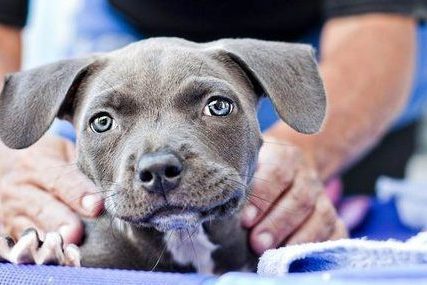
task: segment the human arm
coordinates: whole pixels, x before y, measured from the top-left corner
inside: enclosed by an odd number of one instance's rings
[[[251,229],[251,244],[257,252],[286,243],[296,243],[325,240],[345,236],[345,231],[331,203],[324,192],[324,183],[331,177],[343,171],[370,149],[388,130],[403,108],[408,99],[413,75],[415,51],[415,20],[410,17],[385,14],[366,14],[332,19],[325,24],[322,32],[320,70],[326,87],[328,103],[327,114],[323,128],[319,134],[308,136],[297,133],[282,122],[277,123],[265,133],[265,143],[260,154],[260,163],[254,179],[254,189],[251,201],[254,206],[246,208],[243,218],[243,224]]]

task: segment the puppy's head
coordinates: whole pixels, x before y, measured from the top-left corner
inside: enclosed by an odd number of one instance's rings
[[[224,40],[203,44],[198,44],[174,38],[154,38],[136,43],[117,51],[84,59],[68,60],[8,76],[0,100],[0,138],[11,148],[25,148],[37,141],[48,128],[56,116],[72,121],[77,131],[78,163],[82,171],[87,175],[104,191],[106,207],[113,216],[137,225],[153,226],[162,231],[196,226],[209,219],[221,218],[230,215],[244,203],[249,191],[250,182],[256,166],[257,155],[262,142],[256,116],[257,101],[262,96],[270,97],[280,117],[296,130],[305,133],[314,133],[320,128],[325,112],[325,95],[311,48],[305,45],[270,42],[246,39]]]

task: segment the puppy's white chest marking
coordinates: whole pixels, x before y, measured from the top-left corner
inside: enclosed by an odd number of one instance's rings
[[[166,244],[166,247],[171,254],[175,262],[183,266],[191,264],[196,269],[198,273],[213,274],[215,265],[212,258],[212,253],[218,246],[211,243],[201,226],[196,231],[172,231],[165,233],[164,240]]]

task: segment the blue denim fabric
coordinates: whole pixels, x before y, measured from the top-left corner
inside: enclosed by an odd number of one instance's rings
[[[123,16],[108,4],[107,0],[91,0],[89,1],[83,1],[82,9],[77,14],[79,18],[75,21],[77,26],[76,39],[70,51],[70,56],[78,56],[89,53],[112,50],[123,46],[134,41],[144,38],[133,27],[124,20]],[[418,40],[417,63],[412,94],[406,108],[394,125],[392,131],[405,126],[415,121],[421,117],[427,100],[427,25],[419,25],[417,36]],[[272,125],[278,118],[271,103],[268,99],[263,98],[260,103],[258,116],[262,132]],[[312,44],[315,48],[319,49],[320,28],[317,28],[302,38],[301,42]],[[60,123],[54,125],[54,131],[73,140],[75,135],[71,126]]]

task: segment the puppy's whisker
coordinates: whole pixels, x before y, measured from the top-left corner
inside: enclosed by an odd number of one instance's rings
[[[266,203],[271,204],[272,204],[272,202],[265,199],[254,194],[248,193],[247,196],[244,196],[246,203],[251,202],[252,205],[257,208],[260,213],[262,213],[262,215],[265,215],[266,211],[265,209],[249,200],[249,196],[255,198],[259,199]],[[270,223],[273,228],[278,228],[277,225],[271,217],[267,216],[263,218]],[[241,186],[247,186],[238,181],[229,180],[230,182],[234,182]]]
[[[249,177],[250,179],[250,180],[254,179],[267,183],[272,184],[276,184],[278,183],[261,178],[257,177],[253,175],[247,175],[241,174],[242,177]],[[228,176],[227,179],[227,180],[236,182],[247,188],[251,186],[249,185],[244,184],[242,181],[235,180],[239,178],[232,179],[234,178]]]
[[[260,200],[269,204],[271,204],[275,202],[262,197],[250,192],[249,191],[246,195]],[[240,186],[244,187],[246,186],[245,190],[248,190],[249,188],[249,186],[247,186],[242,183],[238,181],[236,181],[229,179],[228,181],[233,183],[237,183]],[[276,206],[277,208],[277,205]]]
[[[71,203],[81,199],[87,196],[90,196],[105,193],[111,192],[115,194],[119,194],[121,192],[119,191],[114,191],[110,189],[106,190],[100,190],[90,193],[84,193],[83,195],[79,195],[74,198],[69,199],[65,202],[70,203]],[[96,202],[96,206],[104,202],[102,201],[107,198],[105,197],[103,197],[103,199],[99,201]]]
[[[109,228],[111,232],[113,238],[116,240],[118,239],[116,235],[115,230],[116,227],[114,226],[115,218],[113,216],[109,215],[107,215],[109,219]],[[105,211],[108,212],[106,211],[114,212],[115,209],[114,208],[115,205],[113,203],[112,207],[106,207]]]
[[[251,186],[249,185],[247,185],[240,181],[232,179],[233,178],[227,178],[227,182],[235,183],[232,185],[225,185],[227,186],[243,188],[245,191],[249,191],[251,188]]]
[[[112,190],[98,190],[100,191],[95,191],[91,193],[85,193],[69,200],[68,202],[74,202],[75,200],[82,199],[83,197],[95,195],[105,193],[110,191]]]
[[[276,229],[278,228],[277,225],[271,217],[267,216],[265,216],[266,210],[261,208],[261,207],[253,203],[250,203],[256,208],[257,208],[260,213],[262,213],[261,215],[265,217],[261,218],[263,219],[269,223],[270,223],[271,226]],[[251,202],[248,198],[249,197],[245,197],[246,203]]]
[[[273,181],[268,180],[263,178],[257,177],[253,175],[245,175],[243,174],[240,176],[245,177],[249,177],[251,179],[255,179],[266,183],[273,184],[278,184]]]
[[[298,147],[293,144],[288,143],[284,143],[272,141],[265,141],[264,139],[263,143],[273,144],[278,145],[289,147],[294,147],[292,148]]]
[[[277,163],[262,162],[257,162],[257,164],[266,165],[272,165],[283,166],[281,164]]]
[[[250,201],[249,197],[255,198],[260,200],[265,203],[270,204],[274,203],[273,202],[273,201],[268,200],[255,194],[251,193],[246,193],[246,196],[244,196],[245,201],[248,202],[252,202],[251,204],[255,207],[262,213],[266,212],[265,211],[261,206],[257,205],[251,201]],[[240,186],[244,187],[245,185],[237,181],[228,180],[231,182],[233,182],[237,183],[238,186]],[[234,185],[229,185],[232,186]],[[224,190],[223,188],[222,190]],[[277,208],[277,205],[276,206]]]
[[[200,261],[196,252],[193,241],[192,236],[191,236],[189,231],[186,227],[186,231],[188,236],[190,240],[191,245],[193,252],[195,260],[197,264],[197,267],[200,268]]]
[[[115,235],[114,219],[113,217],[109,217],[109,227],[111,231],[112,237],[116,240],[117,240],[116,233]]]
[[[119,192],[116,192],[112,193],[113,194],[107,196],[104,198],[105,200],[115,196],[115,195],[119,194]]]
[[[264,198],[256,195],[252,193],[248,193],[248,196],[258,199],[262,201],[270,204],[274,202],[275,201],[271,201]]]
[[[164,246],[163,246],[162,250],[153,267],[151,270],[152,273],[157,267],[161,260],[162,259],[167,247],[168,242],[169,243],[172,233],[172,231],[171,231],[168,236]]]
[[[193,230],[191,234],[189,234],[189,229],[187,229],[187,237],[182,241],[186,241],[193,237],[194,237],[194,235],[197,231],[198,229],[197,228]]]

